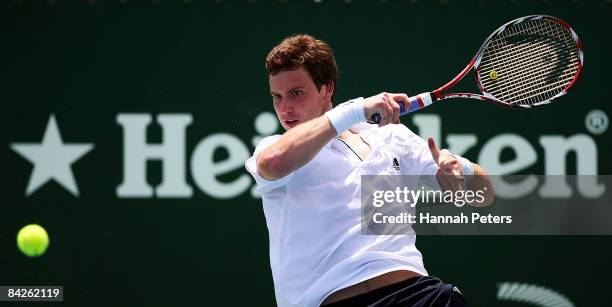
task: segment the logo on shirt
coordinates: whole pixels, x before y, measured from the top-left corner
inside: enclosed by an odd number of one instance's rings
[[[393,158],[393,168],[396,170],[400,170],[399,162],[398,162],[397,158]]]

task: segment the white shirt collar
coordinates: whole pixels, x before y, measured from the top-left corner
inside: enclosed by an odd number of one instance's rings
[[[376,126],[375,124],[363,123],[358,123],[349,128],[354,132],[359,133],[363,131],[369,130],[375,128]],[[327,143],[324,148],[329,149],[331,149],[332,143],[338,138],[334,138]]]

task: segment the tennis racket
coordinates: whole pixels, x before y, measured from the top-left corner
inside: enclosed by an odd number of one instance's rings
[[[410,97],[406,104],[399,102],[401,116],[428,106],[437,101],[450,98],[472,98],[494,103],[502,106],[516,108],[529,108],[544,105],[565,94],[574,84],[579,77],[583,66],[583,53],[582,42],[570,25],[558,18],[544,15],[531,15],[512,20],[495,31],[487,38],[469,64],[452,80],[438,89]],[[468,74],[471,69],[474,70],[476,82],[482,94],[468,93],[448,93],[446,92]],[[370,122],[380,123],[381,117],[379,113],[372,115]]]

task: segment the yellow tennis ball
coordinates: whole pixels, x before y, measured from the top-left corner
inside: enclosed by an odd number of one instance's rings
[[[498,76],[498,75],[497,71],[493,70],[492,70],[489,75],[491,79],[496,80],[497,80]]]
[[[44,228],[36,224],[32,224],[26,226],[21,229],[17,235],[17,244],[19,249],[26,255],[30,257],[37,257],[43,254],[46,250],[49,244],[49,238],[47,233]]]

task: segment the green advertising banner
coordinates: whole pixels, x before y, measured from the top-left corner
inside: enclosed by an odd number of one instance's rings
[[[607,92],[612,80],[611,1],[456,1],[393,0],[383,1],[249,1],[245,0],[215,1],[72,1],[14,0],[0,3],[0,101],[5,119],[0,122],[4,149],[0,151],[3,172],[0,217],[0,287],[51,286],[62,287],[62,302],[51,303],[76,306],[276,306],[269,256],[268,235],[260,197],[243,165],[262,137],[283,132],[272,107],[264,61],[269,50],[289,34],[308,33],[331,44],[340,70],[335,103],[388,91],[415,94],[435,89],[450,80],[467,64],[485,38],[501,24],[524,15],[541,14],[556,16],[570,23],[584,42],[584,69],[581,77],[568,94],[549,105],[528,111],[507,109],[484,102],[464,99],[447,100],[401,118],[403,124],[423,137],[433,137],[439,145],[484,166],[493,175],[611,175],[612,163],[608,157],[612,144],[608,124],[612,109]],[[612,236],[461,235],[423,235],[416,238],[428,272],[458,286],[473,306],[608,306],[606,277],[612,273]],[[17,247],[17,232],[27,224],[43,225],[49,237],[49,247],[41,257],[27,257]],[[457,85],[468,92],[478,91],[471,75]],[[559,303],[538,305],[528,293]],[[542,190],[543,179],[528,188],[535,193]],[[572,189],[573,197],[586,197],[580,187]]]

